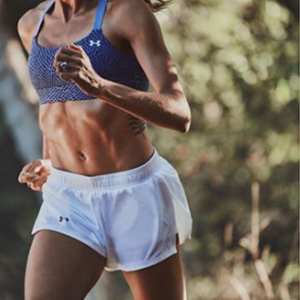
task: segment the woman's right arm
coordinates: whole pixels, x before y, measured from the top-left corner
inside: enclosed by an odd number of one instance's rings
[[[30,53],[31,45],[34,34],[42,13],[46,6],[48,5],[49,1],[44,1],[34,8],[29,10],[20,18],[18,22],[17,29],[20,39],[24,47],[28,53]]]
[[[24,166],[21,171],[18,177],[19,183],[26,183],[32,190],[37,191],[41,191],[42,185],[46,182],[48,177],[50,173],[50,167],[51,163],[50,158],[50,153],[48,143],[46,138],[43,134],[43,158],[32,161]],[[45,1],[40,4],[35,8],[30,10],[23,15],[20,19],[17,27],[19,36],[22,43],[27,52],[30,53],[31,44],[36,28],[38,22],[42,12],[44,8],[48,3],[50,1]]]
[[[37,159],[31,162],[24,166],[19,175],[18,179],[19,183],[26,183],[32,190],[37,191],[41,191],[42,189],[43,184],[47,181],[47,179],[50,174],[51,161],[49,145],[46,137],[43,134],[43,158],[41,159]]]

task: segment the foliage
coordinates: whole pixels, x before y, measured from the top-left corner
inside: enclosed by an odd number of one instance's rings
[[[297,297],[297,272],[291,271],[297,265],[298,175],[299,166],[298,143],[298,99],[299,87],[298,64],[298,22],[290,11],[275,1],[236,0],[232,1],[194,1],[177,1],[169,14],[161,13],[166,42],[179,71],[180,77],[192,109],[193,123],[189,134],[180,135],[153,127],[152,135],[158,148],[178,169],[187,191],[194,218],[194,238],[185,248],[189,277],[193,278],[190,285],[190,299],[233,299],[230,284],[224,290],[219,284],[220,277],[226,283],[237,269],[245,273],[243,280],[255,300],[264,298],[264,291],[257,288],[258,280],[247,249],[241,248],[243,239],[251,230],[252,183],[259,182],[260,192],[261,224],[268,224],[261,232],[259,256],[269,249],[264,258],[265,265],[271,265],[269,272],[277,298],[283,292],[282,284],[289,284],[292,297]]]
[[[168,159],[178,171],[187,192],[194,220],[193,238],[183,246],[188,284],[188,300],[213,299],[298,299],[298,216],[299,134],[298,127],[299,113],[298,34],[298,15],[293,9],[298,1],[210,0],[176,0],[168,9],[157,14],[162,24],[167,46],[176,65],[192,111],[193,122],[189,133],[182,134],[149,125],[151,136],[160,153]],[[17,278],[21,279],[29,243],[29,236],[25,237],[24,233],[36,212],[36,208],[26,206],[15,193],[12,197],[9,188],[17,193],[14,185],[1,184],[1,223],[7,234],[1,233],[1,244],[4,240],[5,248],[1,247],[0,260],[8,269],[13,266]],[[3,7],[13,12],[12,6],[20,3],[18,14],[26,7],[33,6],[37,1],[6,0]],[[19,15],[11,16],[14,29]],[[5,225],[10,219],[15,225],[8,229]],[[16,280],[15,285],[21,289],[22,281]],[[23,220],[25,207],[27,219]],[[6,142],[1,140],[2,150]],[[264,269],[268,276],[262,277]],[[6,295],[13,295],[6,291]]]

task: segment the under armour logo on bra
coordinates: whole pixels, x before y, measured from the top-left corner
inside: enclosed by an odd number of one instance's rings
[[[101,41],[99,40],[95,41],[91,40],[88,42],[90,43],[89,46],[94,46],[95,44],[98,48],[101,44]]]
[[[69,219],[67,218],[62,218],[64,217],[60,216],[59,221],[60,222],[64,221],[62,220],[65,219],[68,223]]]

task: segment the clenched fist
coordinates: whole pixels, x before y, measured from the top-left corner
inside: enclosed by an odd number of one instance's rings
[[[97,97],[103,84],[105,80],[97,74],[97,73],[94,69],[88,56],[82,47],[72,44],[60,48],[55,55],[54,64],[56,71],[63,81],[72,82],[80,89],[85,93],[94,97]]]
[[[50,159],[39,159],[31,162],[24,166],[22,170],[19,175],[18,180],[21,183],[27,183],[28,187],[35,191],[41,191],[42,189],[43,184],[47,181],[47,179],[50,174],[50,163],[51,165]]]

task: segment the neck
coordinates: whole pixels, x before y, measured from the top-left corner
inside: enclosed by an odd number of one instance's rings
[[[77,0],[55,0],[55,11],[56,9],[58,15],[66,22],[70,20],[73,15],[79,13],[77,12],[88,10],[95,1]]]

